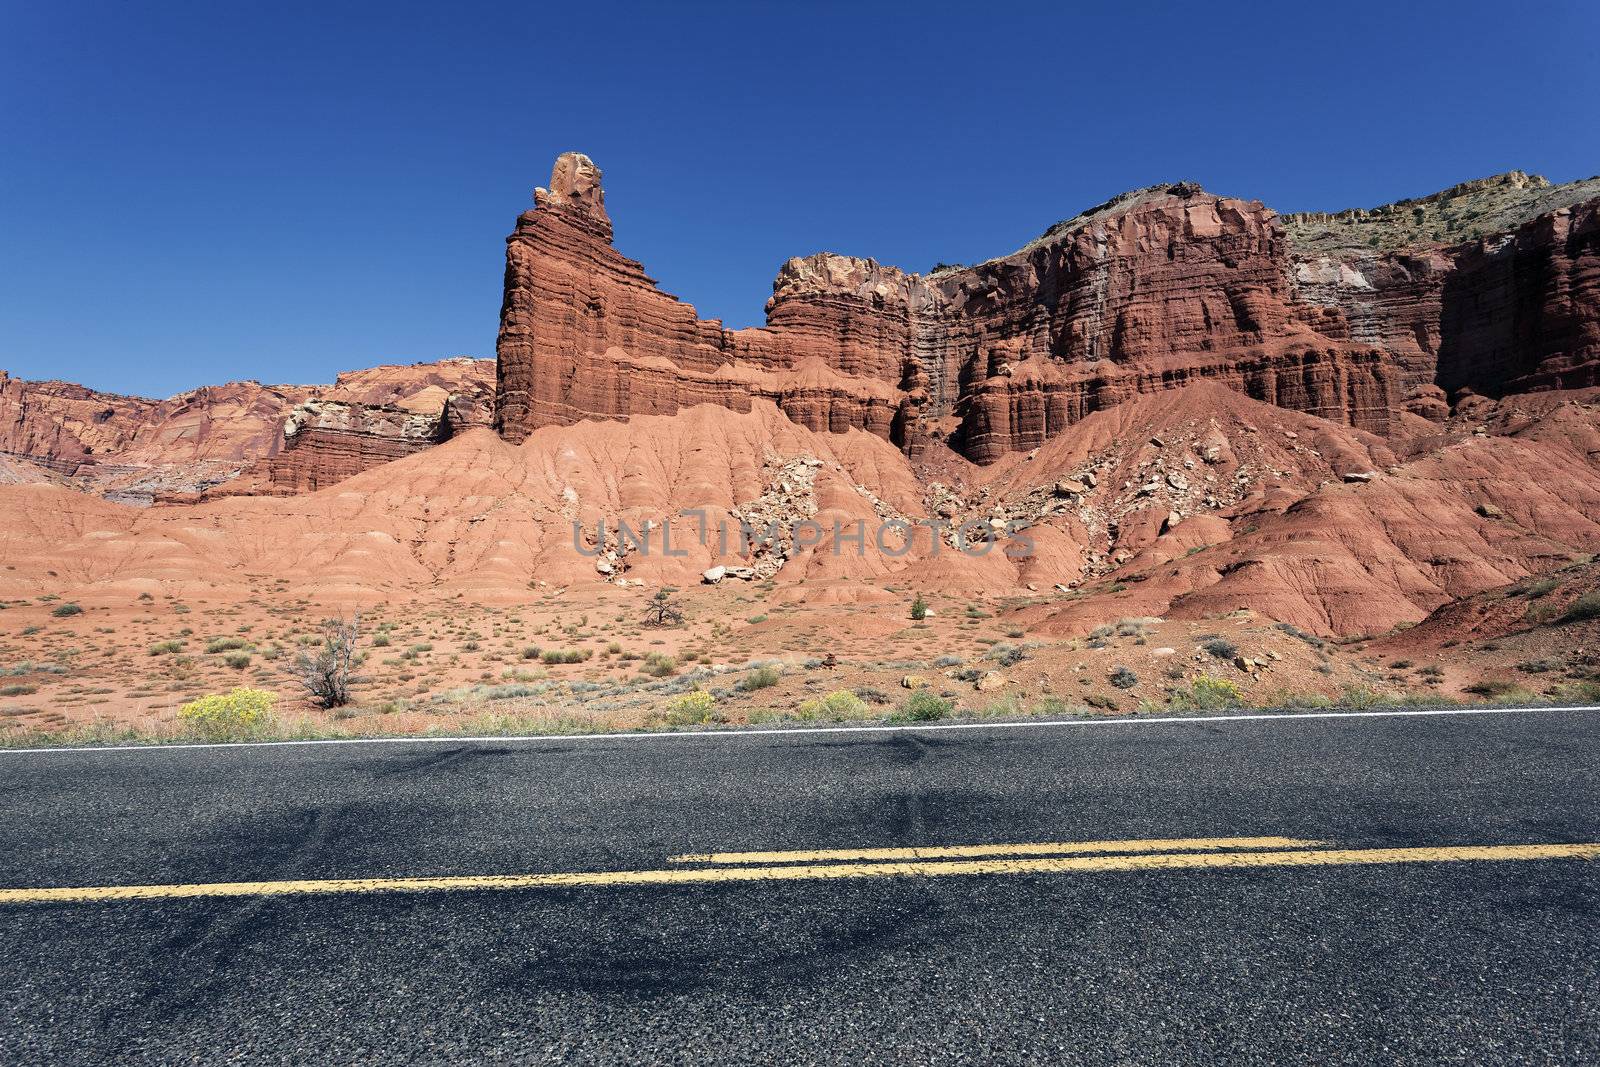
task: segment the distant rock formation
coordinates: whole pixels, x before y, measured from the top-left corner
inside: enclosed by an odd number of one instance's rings
[[[1397,409],[1439,420],[1459,397],[1597,384],[1600,374],[1600,178],[1559,187],[1519,171],[1373,210],[1280,217],[1259,203],[1211,195],[1189,182],[1132,191],[1062,223],[1013,255],[968,267],[940,267],[923,277],[869,260],[824,253],[790,260],[779,271],[764,328],[729,330],[657,288],[639,264],[615,251],[597,166],[584,155],[567,153],[510,238],[498,350],[497,426],[513,442],[540,426],[671,412],[706,401],[746,412],[753,398],[768,398],[810,430],[861,428],[888,438],[914,457],[939,440],[979,463],[1034,448],[1088,414],[1142,394],[1211,379],[1260,400],[1385,434]]]
[[[1012,256],[920,277],[873,261],[824,253],[788,261],[779,272],[764,328],[729,330],[657,288],[639,264],[614,250],[595,164],[571,152],[557,159],[549,190],[540,189],[509,240],[499,343],[498,426],[514,442],[541,426],[643,414],[670,414],[684,406],[711,401],[744,412],[757,396],[774,400],[792,419],[813,430],[867,429],[915,455],[929,442],[942,439],[979,463],[1038,445],[1089,413],[1143,393],[1210,378],[1264,400],[1374,431],[1385,432],[1394,402],[1390,363],[1377,347],[1351,343],[1341,313],[1295,300],[1287,269],[1286,244],[1275,214],[1258,203],[1213,196],[1188,183],[1136,191],[1058,226]]]
[[[1600,177],[1555,187],[1542,177],[1515,173],[1464,183],[1439,194],[1368,210],[1285,216],[1297,297],[1344,315],[1353,341],[1383,349],[1395,364],[1402,405],[1418,414],[1441,419],[1454,401],[1474,393],[1494,396],[1555,388],[1577,388],[1600,384]]]
[[[493,369],[489,360],[451,359],[429,364],[379,367],[340,375],[333,386],[288,386],[241,382],[205,387],[160,401],[100,392],[66,382],[20,380],[0,371],[0,454],[55,473],[69,484],[119,502],[135,504],[190,500],[206,495],[297,492],[319,487],[435,443],[462,429],[489,425],[492,415]]]

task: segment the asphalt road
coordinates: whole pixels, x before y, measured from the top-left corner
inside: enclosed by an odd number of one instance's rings
[[[798,861],[674,860],[705,853],[1134,841],[1133,853],[1188,856],[1241,849],[1166,839],[1279,838],[1301,841],[1263,853],[1600,842],[1600,712],[1527,713],[673,738],[331,745],[60,753],[0,753],[0,888],[210,886],[219,883],[645,871],[644,882],[413,891],[354,885],[335,892],[77,901],[0,900],[0,1063],[907,1062],[1595,1062],[1600,1059],[1600,863],[1580,857],[1213,867],[1120,868],[1098,848],[1083,869],[885,870],[869,857],[806,858],[806,865],[856,864],[860,877],[761,875]],[[681,884],[648,872],[709,871]]]

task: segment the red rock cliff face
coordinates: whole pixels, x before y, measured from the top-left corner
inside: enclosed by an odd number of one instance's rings
[[[1435,419],[1448,415],[1452,401],[1470,393],[1500,395],[1542,389],[1580,387],[1600,383],[1600,178],[1557,187],[1538,177],[1514,172],[1463,184],[1445,192],[1368,211],[1288,217],[1293,277],[1297,297],[1345,316],[1352,341],[1384,350],[1393,362],[1403,406]]]
[[[321,486],[432,444],[468,427],[489,425],[492,419],[493,367],[489,360],[454,359],[428,364],[374,368],[342,374],[332,386],[274,386],[244,381],[206,387],[160,401],[102,393],[72,383],[24,381],[0,372],[0,453],[19,457],[67,477],[80,488],[129,504],[187,499],[203,493],[294,492]]]
[[[493,370],[490,361],[460,358],[406,367],[379,367],[340,375],[333,386],[321,390],[288,413],[282,427],[282,449],[263,459],[231,492],[298,493],[325,487],[378,465],[416,453],[471,428],[492,424]]]
[[[1262,399],[1382,433],[1395,400],[1389,364],[1375,347],[1351,343],[1343,314],[1295,300],[1288,275],[1286,243],[1274,214],[1257,203],[1213,197],[1189,185],[1143,190],[1063,224],[1013,256],[922,277],[866,260],[825,254],[792,260],[780,271],[763,329],[730,331],[656,288],[639,264],[616,252],[595,165],[569,153],[509,239],[499,346],[497,418],[502,433],[515,442],[537,427],[638,414],[666,414],[703,401],[747,411],[752,397],[772,398],[791,418],[812,429],[866,428],[912,452],[940,437],[981,463],[1042,442],[1090,412],[1139,394],[1210,378]]]
[[[1449,393],[1469,390],[1495,396],[1546,389],[1587,387],[1600,384],[1600,200],[1538,217],[1505,237],[1485,238],[1456,250],[1455,268],[1442,288],[1438,385]]]

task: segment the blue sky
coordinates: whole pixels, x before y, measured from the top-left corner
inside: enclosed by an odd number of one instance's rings
[[[731,5],[206,3],[155,4],[0,1],[0,369],[155,396],[234,377],[311,383],[368,364],[494,353],[505,235],[561,150],[584,150],[602,166],[619,248],[706,315],[754,325],[782,259],[826,248],[915,268],[1006,253],[1057,221],[1129,187],[1185,178],[1286,211],[1372,205],[1520,166],[1561,182],[1600,173],[1600,5],[1588,3],[1102,4]]]

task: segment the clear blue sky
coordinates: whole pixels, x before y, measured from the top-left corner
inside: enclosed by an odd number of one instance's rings
[[[506,234],[561,150],[584,150],[602,166],[618,244],[678,295],[733,325],[759,323],[775,271],[784,258],[826,248],[915,268],[1006,253],[1057,221],[1129,187],[1185,178],[1286,211],[1368,206],[1520,166],[1562,182],[1600,172],[1600,6],[1592,3],[1179,3],[816,5],[550,4],[132,3],[0,0],[0,369],[156,396],[231,378],[310,382],[373,363],[493,354]]]

